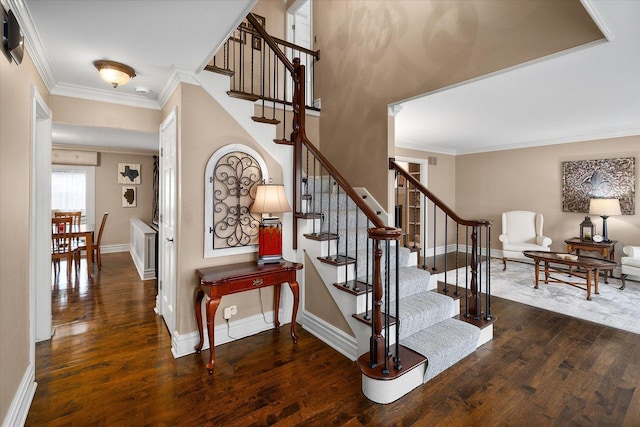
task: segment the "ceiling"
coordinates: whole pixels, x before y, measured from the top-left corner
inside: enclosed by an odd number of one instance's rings
[[[581,0],[608,40],[594,43],[398,103],[396,107],[396,146],[439,153],[461,154],[640,134],[640,24],[640,1],[614,0]],[[51,94],[159,109],[181,80],[201,70],[226,37],[252,8],[257,0],[165,0],[161,1],[131,0],[126,2],[126,14],[122,8],[124,2],[117,0],[84,1],[70,0],[2,0],[8,8],[16,11],[25,35],[25,43]],[[120,146],[157,151],[157,134],[100,128],[82,127],[54,123],[54,144],[90,145],[102,146],[117,137]],[[125,63],[135,68],[137,76],[129,83],[115,89],[101,79],[92,62],[98,59],[109,59]],[[146,96],[136,93],[137,86],[151,91]]]
[[[581,141],[640,134],[640,13],[640,1],[612,0],[584,0],[583,4],[608,39],[528,63],[405,101],[398,102],[395,106],[396,146],[448,154],[461,154]]]
[[[201,70],[228,35],[253,7],[257,0],[168,0],[156,1],[132,0],[124,2],[117,0],[83,1],[71,0],[2,0],[6,7],[15,11],[25,36],[25,44],[51,94],[96,100],[159,110],[181,79]],[[157,134],[120,130],[63,125],[54,122],[53,144],[73,144],[102,146],[110,141],[109,146],[114,146],[113,138],[117,138],[117,145],[130,148],[157,151]],[[124,63],[135,69],[137,75],[128,84],[113,88],[101,79],[92,63],[99,59],[108,59]],[[135,88],[147,88],[149,94],[138,94]]]

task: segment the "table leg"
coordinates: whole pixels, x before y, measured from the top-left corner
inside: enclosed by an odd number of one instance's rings
[[[548,284],[549,282],[549,262],[545,262],[545,284]]]
[[[87,233],[85,237],[86,245],[86,256],[87,272],[88,280],[90,281],[92,280],[93,262],[93,244],[92,239],[93,241],[92,234],[94,233]]]
[[[207,365],[207,367],[209,374],[213,374],[213,372],[215,365],[214,338],[214,332],[215,314],[218,307],[220,303],[221,297],[215,297],[217,298],[212,298],[207,301],[206,307],[207,327],[209,343],[210,351],[210,359]]]
[[[597,267],[595,270],[595,274],[594,278],[595,282],[594,290],[595,294],[599,294],[599,270]],[[608,283],[606,279],[607,275],[607,271],[605,269],[605,283]]]
[[[281,288],[281,284],[276,284],[278,285],[274,285],[274,325],[275,329],[279,329],[280,325],[279,318],[280,293]]]
[[[592,272],[591,268],[586,268],[586,284],[587,296],[587,300],[591,301],[591,280]]]
[[[289,285],[293,295],[294,299],[293,309],[291,323],[291,334],[293,342],[296,343],[298,342],[298,336],[296,335],[295,328],[296,324],[297,312],[299,304],[299,287],[297,281],[290,281]]]
[[[535,260],[535,284],[534,289],[538,289],[539,275],[539,261],[537,260]]]
[[[203,331],[202,318],[202,311],[201,303],[204,296],[204,291],[200,290],[196,293],[195,304],[195,309],[196,319],[199,335],[199,342],[195,347],[196,353],[200,354],[204,343]]]

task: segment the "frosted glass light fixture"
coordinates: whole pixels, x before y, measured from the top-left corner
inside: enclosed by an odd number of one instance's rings
[[[98,60],[93,63],[98,70],[102,79],[116,88],[120,85],[123,85],[129,82],[129,80],[136,76],[134,69],[127,65],[118,62],[106,60]]]

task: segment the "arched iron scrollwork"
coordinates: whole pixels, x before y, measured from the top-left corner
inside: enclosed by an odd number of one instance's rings
[[[214,236],[213,243],[214,249],[252,245],[257,243],[260,218],[250,212],[250,208],[254,201],[258,185],[262,180],[262,172],[259,164],[253,157],[246,153],[236,151],[224,155],[215,165],[213,180],[214,224],[213,230]]]

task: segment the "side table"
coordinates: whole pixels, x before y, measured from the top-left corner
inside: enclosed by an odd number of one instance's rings
[[[574,251],[579,255],[580,250],[591,251],[600,253],[603,258],[608,260],[615,261],[615,246],[618,241],[600,242],[599,243],[589,240],[582,240],[577,237],[576,237],[565,240],[567,248],[567,252],[571,253]],[[605,283],[608,283],[609,274],[613,278],[613,271],[609,269],[608,273],[606,270],[604,275]]]
[[[206,317],[210,355],[210,359],[207,365],[208,372],[212,375],[215,365],[214,340],[214,328],[215,314],[222,296],[270,286],[274,286],[274,327],[279,330],[280,323],[278,317],[281,283],[289,283],[294,299],[291,327],[291,336],[295,344],[299,340],[295,332],[295,322],[299,301],[299,288],[296,279],[296,271],[302,269],[303,265],[298,263],[286,262],[282,264],[269,264],[260,266],[255,262],[241,263],[198,269],[196,275],[199,281],[199,287],[195,299],[195,306],[196,318],[199,334],[199,342],[195,347],[196,353],[200,353],[204,343],[201,304],[205,294],[210,298],[206,304]]]

